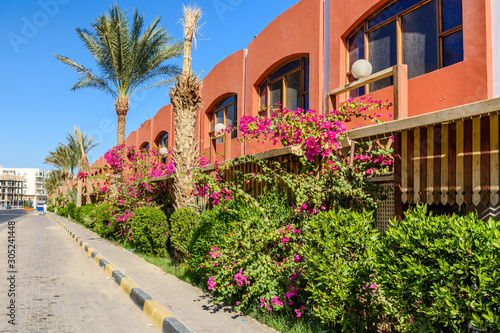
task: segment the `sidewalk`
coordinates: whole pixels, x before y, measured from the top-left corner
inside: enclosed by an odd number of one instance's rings
[[[105,259],[139,286],[143,290],[162,305],[180,322],[191,331],[200,333],[211,332],[276,332],[276,331],[250,318],[237,313],[230,307],[225,307],[218,305],[213,305],[211,295],[178,279],[174,276],[168,274],[134,254],[102,238],[93,232],[79,225],[59,216],[49,213],[53,218],[70,230],[91,248],[98,252],[100,257]],[[79,247],[75,241],[73,245]]]

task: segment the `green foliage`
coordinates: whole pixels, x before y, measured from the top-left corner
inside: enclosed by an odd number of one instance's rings
[[[199,223],[197,227],[193,229],[190,240],[187,245],[188,254],[187,255],[187,263],[190,268],[197,271],[206,258],[206,256],[210,250],[211,246],[222,243],[225,235],[232,231],[232,227],[237,219],[234,213],[216,207],[215,209],[206,211],[201,214]]]
[[[54,213],[55,213],[57,207],[54,205],[49,206],[47,207],[47,211]]]
[[[200,217],[198,213],[189,208],[180,208],[173,213],[170,217],[170,230],[169,234],[171,243],[174,247],[184,255],[188,253],[187,247],[188,243],[191,238],[192,230],[198,225]]]
[[[105,238],[110,239],[114,238],[116,234],[119,230],[120,225],[117,222],[116,218],[112,214],[112,206],[106,203],[101,203],[92,212],[91,216],[94,220],[95,224],[94,227],[94,231],[102,237]]]
[[[68,190],[68,198],[70,201],[70,203],[74,204],[76,206],[74,203],[76,203],[77,199],[77,190],[75,189],[72,189]]]
[[[79,217],[80,220],[76,220],[82,223],[88,227],[92,229],[95,224],[95,221],[93,217],[95,216],[94,212],[96,209],[96,205],[94,204],[89,204],[82,206],[80,210]]]
[[[301,249],[301,254],[306,258],[303,270],[304,278],[308,281],[305,290],[309,292],[311,296],[309,300],[313,313],[324,323],[339,329],[343,332],[377,332],[377,325],[382,313],[382,305],[378,298],[377,287],[371,283],[375,272],[371,250],[372,245],[377,241],[378,233],[371,227],[374,222],[371,212],[358,212],[351,210],[339,209],[320,213],[305,224],[304,229],[303,241],[305,245]]]
[[[131,241],[136,250],[149,255],[157,255],[161,256],[165,254],[168,229],[167,219],[164,213],[160,209],[151,207],[140,207],[135,210],[130,227]]]
[[[431,216],[424,205],[407,213],[405,219],[387,231],[385,236],[376,248],[377,274],[377,284],[381,287],[388,303],[386,312],[398,320],[397,328],[411,332],[467,332],[469,323],[482,330],[493,331],[500,331],[500,223],[491,219],[487,222],[480,221],[475,215],[461,216]]]
[[[202,214],[199,226],[194,230],[192,239],[188,247],[189,253],[188,261],[199,273],[220,300],[237,305],[236,309],[246,309],[255,308],[267,312],[286,312],[295,316],[299,315],[293,310],[304,311],[301,307],[306,296],[301,292],[303,281],[298,273],[301,259],[297,254],[300,243],[299,217],[286,203],[286,197],[274,190],[261,196],[258,201],[231,200],[226,207],[219,206]]]
[[[81,222],[80,214],[82,207],[75,207],[73,215],[74,220],[78,222]]]
[[[57,215],[67,218],[65,217],[68,217],[68,209],[69,208],[66,207],[62,208],[57,211]]]
[[[129,21],[127,14],[115,4],[108,13],[100,15],[93,24],[94,31],[76,28],[78,35],[102,72],[95,73],[90,69],[81,65],[66,57],[55,55],[59,60],[73,69],[80,75],[73,89],[92,88],[108,92],[116,99],[123,96],[128,98],[140,89],[170,84],[173,76],[179,74],[180,70],[177,65],[163,63],[167,60],[181,54],[182,46],[181,42],[173,41],[168,33],[160,27],[159,22],[160,18],[155,19],[149,26],[144,26],[144,17],[134,10],[133,21]]]
[[[74,219],[74,211],[76,207],[76,206],[73,202],[69,202],[71,203],[68,203],[66,207],[68,211],[68,215],[70,218]]]

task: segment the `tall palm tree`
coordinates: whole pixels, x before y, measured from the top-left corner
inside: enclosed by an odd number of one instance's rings
[[[90,169],[89,163],[86,154],[93,148],[98,145],[93,143],[93,137],[90,137],[85,134],[82,134],[79,128],[75,126],[74,129],[74,134],[68,133],[67,137],[68,141],[67,147],[72,150],[74,155],[77,157],[78,165],[78,172],[89,173]],[[83,181],[81,178],[78,178],[76,207],[81,207],[82,203]],[[87,181],[86,185],[87,191],[87,203],[90,199],[91,184]]]
[[[174,184],[175,202],[176,208],[194,206],[195,201],[192,195],[192,185],[193,179],[191,173],[187,172],[190,167],[196,164],[196,158],[198,153],[196,139],[195,135],[196,131],[196,115],[201,107],[200,87],[201,83],[191,70],[191,56],[192,42],[201,27],[199,23],[203,13],[199,7],[189,7],[183,6],[183,18],[182,22],[184,30],[184,58],[183,67],[181,75],[177,77],[176,85],[171,89],[170,94],[175,119],[175,144],[173,152],[173,156],[175,165]]]
[[[63,179],[62,178],[62,172],[60,169],[56,169],[49,172],[46,178],[43,180],[44,186],[47,191],[48,196],[52,199],[53,203],[58,194],[58,190]]]
[[[58,59],[69,66],[79,74],[79,79],[72,89],[91,88],[104,91],[112,95],[115,100],[115,109],[118,117],[117,146],[125,143],[125,117],[129,109],[129,99],[138,92],[152,87],[156,87],[173,83],[173,77],[180,72],[178,66],[169,64],[163,65],[164,61],[179,56],[182,49],[182,43],[173,40],[159,24],[160,18],[158,17],[144,30],[144,16],[138,14],[135,8],[132,26],[130,30],[127,12],[119,9],[116,3],[106,15],[101,14],[92,25],[94,32],[79,28],[75,29],[85,47],[93,57],[101,75],[94,74],[92,70],[66,57],[55,55]]]
[[[60,145],[53,151],[49,151],[49,156],[46,157],[44,163],[60,169],[62,174],[62,178],[63,184],[62,183],[63,194],[65,197],[68,193],[68,181],[69,171],[72,166],[74,167],[74,162],[72,161],[73,157],[71,155],[71,151],[66,146]]]

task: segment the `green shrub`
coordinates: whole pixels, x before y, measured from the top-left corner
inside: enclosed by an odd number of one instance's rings
[[[76,207],[74,210],[74,220],[78,222],[81,222],[80,214],[82,207]]]
[[[206,259],[206,257],[212,246],[220,246],[225,240],[224,236],[233,230],[233,225],[238,219],[233,212],[215,207],[214,209],[205,211],[201,214],[198,226],[193,229],[192,233],[187,245],[187,264],[194,270],[198,270],[200,266]]]
[[[188,253],[187,247],[188,243],[191,238],[192,230],[198,225],[200,217],[198,213],[189,208],[182,208],[175,211],[171,216],[169,220],[170,224],[170,230],[169,234],[171,243],[175,248],[176,250],[180,251],[182,257]]]
[[[68,208],[66,207],[60,209],[58,209],[57,214],[57,215],[67,218],[68,216]]]
[[[116,235],[119,230],[120,226],[115,218],[112,214],[112,208],[109,204],[105,203],[101,203],[90,213],[89,218],[94,219],[94,224],[93,228],[96,233],[102,237],[108,239],[113,239]]]
[[[189,252],[188,261],[191,267],[197,271],[202,279],[220,300],[230,304],[235,304],[237,309],[263,311],[267,313],[283,312],[294,317],[300,316],[307,296],[303,291],[304,282],[300,274],[301,259],[297,252],[301,242],[300,221],[304,216],[295,214],[291,207],[286,204],[286,196],[273,191],[261,195],[258,201],[231,200],[226,207],[218,206],[201,214],[199,226],[193,231],[193,236],[188,247]]]
[[[71,203],[68,203],[66,207],[68,210],[68,216],[73,219],[74,219],[74,211],[76,207],[76,206],[73,202],[69,202]]]
[[[164,213],[159,208],[149,207],[141,207],[134,210],[130,229],[132,238],[131,242],[135,249],[146,254],[151,255],[163,256],[166,252],[166,245],[168,229],[167,219]]]
[[[480,221],[476,215],[461,216],[431,216],[425,207],[418,207],[406,215],[405,219],[389,229],[376,249],[377,275],[377,282],[388,302],[387,312],[399,321],[397,329],[415,332],[467,332],[469,323],[483,331],[494,332],[500,331],[500,223],[491,219],[487,222]]]
[[[376,287],[372,283],[374,271],[373,257],[370,250],[378,237],[378,233],[372,228],[373,220],[372,213],[339,209],[320,213],[305,224],[303,239],[304,245],[301,250],[302,255],[305,259],[303,274],[308,283],[305,289],[310,293],[310,310],[325,324],[345,332],[378,332],[376,324],[381,320],[383,308],[376,291]]]
[[[90,228],[94,227],[95,223],[94,216],[95,218],[94,212],[96,209],[96,205],[92,204],[88,204],[81,207],[79,214],[79,222],[83,223],[85,225]]]
[[[55,213],[56,209],[56,206],[54,205],[49,206],[47,207],[47,211],[54,213]]]

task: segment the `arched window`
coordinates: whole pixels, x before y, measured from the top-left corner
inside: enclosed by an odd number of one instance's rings
[[[231,127],[235,129],[231,132],[231,139],[236,138],[237,136],[236,125],[237,127],[237,95],[232,95],[217,103],[214,108],[210,111],[209,115],[210,123],[210,133],[213,137],[215,126],[220,123],[224,124],[226,128]],[[216,144],[223,143],[223,137],[216,138]]]
[[[141,150],[144,150],[149,149],[149,142],[144,142],[140,147]]]
[[[268,76],[264,80],[259,86],[259,89],[261,113],[264,113],[267,107],[276,107],[277,102],[283,107],[294,111],[298,108],[309,109],[309,58],[305,57],[301,57],[292,60],[284,64],[275,70]]]
[[[408,64],[408,79],[416,77],[453,64],[463,60],[462,0],[398,0],[391,2],[366,20],[362,25],[350,35],[346,42],[349,56],[348,78],[350,82],[355,81],[349,71],[353,63],[359,59],[368,59],[372,65],[374,73],[397,64]],[[369,90],[373,91],[392,85],[392,77],[375,82],[369,85]],[[350,96],[355,97],[368,92],[362,87],[352,92]]]
[[[168,149],[169,148],[168,143],[168,139],[169,135],[168,132],[163,132],[163,133],[159,135],[157,140],[155,142],[157,147],[160,148],[164,147]]]

